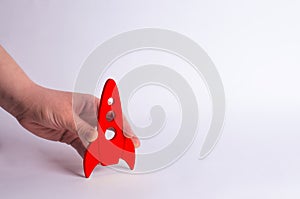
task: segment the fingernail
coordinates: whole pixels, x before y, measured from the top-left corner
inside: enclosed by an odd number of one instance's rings
[[[94,131],[91,131],[85,134],[87,135],[85,136],[87,141],[90,142],[92,142],[96,140],[98,136],[98,132],[96,130],[92,130]]]
[[[137,137],[133,137],[131,138],[133,142],[135,148],[138,148],[140,146],[140,142],[138,138]]]

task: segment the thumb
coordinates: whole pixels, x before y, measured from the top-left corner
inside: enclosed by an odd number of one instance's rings
[[[74,117],[75,121],[75,129],[72,129],[76,132],[83,143],[85,147],[87,147],[89,143],[94,141],[97,139],[98,135],[98,133],[95,127],[92,126],[83,120],[77,115]]]

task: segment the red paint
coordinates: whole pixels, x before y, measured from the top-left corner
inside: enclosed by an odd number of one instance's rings
[[[94,169],[99,163],[104,166],[112,165],[118,163],[120,158],[124,160],[132,170],[134,168],[135,160],[135,150],[134,145],[131,139],[124,136],[123,131],[123,118],[120,98],[118,89],[116,84],[114,80],[108,79],[105,84],[103,90],[100,102],[98,116],[98,139],[92,142],[89,146],[86,152],[83,163],[85,176],[88,178]],[[105,131],[111,127],[115,129],[115,136],[110,140],[105,139]],[[110,111],[114,111],[115,115],[114,119],[111,121],[106,120],[106,114]],[[114,101],[112,105],[108,105],[108,99],[112,97]]]

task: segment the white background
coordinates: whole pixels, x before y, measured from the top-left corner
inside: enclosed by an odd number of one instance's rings
[[[60,1],[0,0],[0,42],[33,80],[44,86],[62,90],[72,90],[82,63],[93,49],[103,42],[117,34],[134,29],[148,27],[162,28],[176,31],[189,37],[203,47],[216,65],[224,84],[227,101],[226,121],[222,137],[211,155],[202,161],[198,159],[203,136],[198,136],[191,147],[181,159],[169,167],[154,173],[138,175],[129,175],[106,168],[99,167],[93,174],[92,178],[87,180],[83,178],[81,158],[68,146],[58,143],[50,142],[33,136],[20,127],[14,119],[0,109],[0,198],[7,198],[184,198],[226,199],[243,198],[300,198],[300,192],[300,138],[299,131],[300,101],[299,86],[300,60],[299,56],[300,38],[299,15],[300,1],[255,0],[251,1],[238,0],[186,1],[162,0],[142,1]]]

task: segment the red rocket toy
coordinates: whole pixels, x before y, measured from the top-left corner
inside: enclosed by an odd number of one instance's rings
[[[105,83],[100,101],[99,109],[98,114],[98,138],[88,146],[83,162],[84,172],[87,179],[91,174],[94,169],[99,163],[103,166],[113,165],[118,163],[120,158],[124,160],[127,163],[131,170],[134,168],[135,162],[135,148],[133,143],[131,139],[124,136],[123,131],[123,118],[120,98],[118,89],[116,84],[114,80],[108,79]]]

